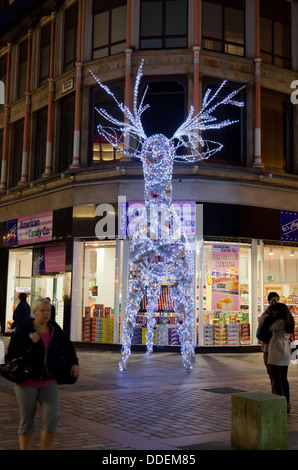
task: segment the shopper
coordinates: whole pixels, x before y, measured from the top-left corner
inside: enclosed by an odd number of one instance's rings
[[[52,320],[55,320],[56,315],[55,306],[52,304],[51,304],[51,300],[50,297],[46,297],[46,301],[47,299],[51,305],[51,317]]]
[[[267,309],[263,313],[261,316],[256,334],[257,338],[261,340],[261,349],[263,352],[263,358],[264,362],[270,381],[271,385],[272,393],[275,394],[275,389],[274,380],[272,372],[272,368],[271,364],[268,364],[268,347],[271,335],[268,335],[268,339],[265,341],[260,335],[261,329],[263,326],[265,318],[270,314],[272,308],[280,299],[279,295],[275,292],[270,292],[267,298],[269,305]]]
[[[272,372],[275,385],[276,394],[285,396],[287,401],[287,411],[289,412],[291,408],[290,403],[290,389],[287,376],[288,372],[288,366],[290,362],[291,351],[290,336],[294,331],[295,324],[294,319],[287,306],[282,303],[276,303],[272,308],[270,315],[273,319],[273,322],[269,329],[272,333],[272,338],[270,339],[268,351],[268,364],[270,364],[272,368]]]
[[[23,321],[31,317],[31,310],[29,305],[27,302],[27,294],[25,293],[20,293],[18,299],[19,297],[19,303],[14,311],[13,315],[13,319],[12,328],[14,329],[18,327]]]
[[[60,348],[63,347],[66,351],[70,360],[71,368],[71,374],[78,378],[79,372],[78,360],[72,344],[57,323],[51,320],[51,306],[47,299],[39,298],[32,303],[32,310],[34,317],[23,322],[16,330],[8,347],[8,359],[19,356],[25,353],[27,357],[26,363],[32,370],[31,377],[25,383],[15,384],[15,392],[20,410],[19,441],[21,450],[29,450],[32,446],[35,416],[37,401],[42,405],[42,420],[41,449],[46,450],[52,449],[55,441],[59,410],[59,398],[58,387],[55,377],[60,354]]]

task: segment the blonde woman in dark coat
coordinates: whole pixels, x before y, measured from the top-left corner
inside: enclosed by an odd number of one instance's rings
[[[295,326],[294,319],[287,306],[282,303],[276,303],[272,309],[272,320],[273,322],[269,328],[272,333],[272,337],[269,344],[268,353],[268,362],[272,367],[272,371],[277,395],[285,395],[287,402],[287,410],[290,411],[290,389],[287,376],[288,372],[288,367],[290,362],[291,350],[290,336],[293,332]]]

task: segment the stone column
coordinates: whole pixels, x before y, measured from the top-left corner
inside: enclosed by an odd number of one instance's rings
[[[56,11],[52,12],[51,33],[50,56],[49,72],[48,85],[49,85],[48,92],[48,105],[47,128],[47,133],[46,154],[45,171],[43,176],[47,176],[52,174],[53,168],[53,116],[54,94],[55,90],[54,81],[54,66],[55,44],[55,38],[56,16]]]
[[[256,45],[255,58],[255,149],[253,167],[262,169],[265,166],[262,164],[261,153],[261,75],[260,77],[261,71],[260,44],[260,17],[259,0],[255,0],[255,35],[256,33],[255,41]]]
[[[24,131],[23,140],[22,170],[20,184],[24,184],[28,182],[28,172],[29,150],[29,124],[30,116],[31,100],[30,89],[31,67],[32,40],[32,31],[30,28],[28,31],[28,38],[27,61],[27,74],[26,81],[25,104]]]

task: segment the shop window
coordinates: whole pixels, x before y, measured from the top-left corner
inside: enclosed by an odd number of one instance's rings
[[[262,161],[265,166],[272,169],[285,171],[289,172],[293,172],[293,123],[292,110],[290,105],[290,101],[287,95],[262,89],[261,94],[261,147]]]
[[[261,57],[264,62],[284,68],[291,68],[291,3],[287,1],[277,0],[273,2],[269,0],[260,0],[260,45]]]
[[[48,25],[41,29],[40,46],[40,58],[39,81],[39,86],[42,86],[48,83],[49,72],[50,58],[51,36],[51,24]]]
[[[77,38],[78,16],[78,3],[69,8],[65,12],[64,35],[64,54],[63,71],[66,72],[74,68],[77,54]]]
[[[41,178],[43,172],[45,168],[46,153],[47,131],[47,115],[48,109],[44,108],[36,113],[35,116],[36,133],[35,134],[35,156],[33,164],[32,175],[33,173],[33,179]]]
[[[114,318],[115,286],[116,282],[115,275],[116,251],[115,243],[92,241],[85,243],[83,304],[84,306],[82,330],[82,342],[107,343],[114,343]],[[119,338],[116,338],[116,342],[119,342]]]
[[[52,303],[55,307],[55,320],[66,332],[68,327],[66,320],[70,317],[66,315],[69,307],[69,293],[71,281],[71,274],[63,271],[65,271],[65,251],[61,250],[61,245],[41,248],[21,248],[11,249],[9,253],[7,287],[6,314],[6,328],[9,332],[13,317],[13,313],[18,303],[18,295],[22,292],[27,294],[27,302],[31,305],[36,298],[43,297],[49,297]],[[61,272],[57,273],[59,265]]]
[[[126,44],[126,1],[122,0],[114,0],[110,1],[106,0],[93,0],[93,59],[96,59],[116,54],[125,50]]]
[[[7,56],[5,55],[0,57],[0,82],[4,83],[3,84],[2,86],[0,83],[1,88],[0,89],[0,97],[4,98],[5,101],[5,90],[6,86],[7,70],[6,72],[7,64]],[[0,102],[0,110],[4,108],[4,104],[1,104]],[[1,92],[3,92],[3,95],[1,95]]]
[[[196,297],[197,313],[202,305],[202,314],[199,318],[199,334],[198,341],[200,345],[209,346],[235,346],[251,344],[251,312],[249,303],[250,293],[250,277],[249,273],[250,255],[251,250],[249,245],[232,243],[204,242],[201,274],[197,273],[197,292]],[[200,279],[202,275],[202,284],[200,287]]]
[[[8,183],[9,187],[17,186],[21,178],[22,163],[23,147],[24,120],[19,121],[11,125],[11,147],[9,165],[9,179]]]
[[[141,0],[140,32],[140,49],[155,49],[178,48],[186,48],[188,37],[188,4],[187,0]]]
[[[60,157],[56,163],[56,171],[59,172],[66,170],[72,162],[73,156],[74,125],[75,103],[75,99],[74,95],[71,95],[66,98],[62,100],[61,107],[61,132],[60,153]]]
[[[158,133],[163,133],[166,137],[171,138],[175,132],[183,122],[185,119],[185,90],[187,86],[186,81],[182,76],[180,80],[167,80],[161,81],[160,79],[151,77],[144,77],[142,84],[143,86],[143,91],[148,85],[148,88],[144,102],[150,106],[142,115],[142,122],[145,133],[148,136]]]
[[[286,303],[294,317],[296,326],[295,335],[297,339],[298,335],[298,248],[294,246],[265,245],[264,250],[264,308],[266,309],[268,305],[267,299],[269,292],[276,292],[280,297],[280,301]]]
[[[100,163],[119,160],[121,157],[121,152],[117,151],[112,145],[108,143],[104,137],[98,133],[98,125],[107,126],[108,128],[111,124],[104,117],[100,115],[96,109],[100,109],[101,108],[105,110],[112,116],[120,121],[123,121],[123,115],[115,102],[110,95],[97,86],[94,90],[94,125],[93,138],[92,159],[93,163]],[[118,101],[123,103],[124,97],[124,80],[120,80],[109,84],[107,84],[110,89]],[[123,148],[123,144],[120,142],[118,147]]]
[[[239,165],[244,165],[246,160],[246,122],[245,107],[223,105],[218,107],[212,115],[216,117],[219,123],[226,120],[226,119],[237,122],[229,126],[224,127],[220,129],[212,129],[203,131],[202,134],[203,139],[218,142],[224,145],[221,151],[217,152],[209,158],[209,161]],[[217,95],[217,101],[221,100],[234,90],[240,88],[242,84],[235,84],[228,82]],[[203,80],[203,93],[205,93],[208,88],[214,93],[223,82],[205,77]],[[245,102],[246,100],[246,94],[245,90],[242,90],[233,98],[238,101]]]
[[[6,328],[9,332],[13,317],[13,313],[18,303],[18,295],[23,292],[28,295],[27,302],[31,305],[31,285],[32,263],[32,249],[17,249],[15,250],[10,250],[9,255],[7,286],[6,311]]]
[[[210,50],[240,56],[244,56],[245,52],[245,4],[244,0],[203,0],[202,5],[202,48]]]
[[[27,74],[27,50],[28,44],[27,40],[23,42],[22,42],[19,47],[19,54],[18,75],[18,84],[17,95],[17,99],[23,98],[25,95],[26,88]]]

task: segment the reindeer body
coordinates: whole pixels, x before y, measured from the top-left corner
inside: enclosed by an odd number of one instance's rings
[[[102,109],[97,111],[117,128],[98,126],[99,131],[111,145],[128,156],[138,158],[142,161],[145,185],[144,197],[145,207],[141,217],[130,242],[129,255],[129,273],[126,312],[126,322],[122,334],[122,343],[121,360],[119,365],[120,371],[125,372],[130,354],[133,331],[142,298],[147,291],[147,325],[146,334],[147,354],[151,354],[153,347],[153,334],[158,300],[162,284],[167,284],[172,296],[176,312],[183,364],[187,370],[192,369],[192,362],[195,352],[194,280],[193,282],[195,252],[191,248],[180,220],[172,204],[172,177],[174,160],[185,160],[191,162],[208,158],[222,148],[222,144],[201,139],[200,130],[220,128],[237,122],[227,120],[220,123],[210,114],[221,104],[243,106],[243,103],[231,100],[238,91],[234,91],[221,101],[210,105],[225,83],[212,95],[207,90],[199,115],[193,116],[192,106],[186,120],[170,139],[161,134],[147,137],[141,124],[141,115],[149,105],[143,106],[144,96],[137,109],[138,88],[142,74],[143,60],[137,75],[135,87],[133,112],[117,101],[109,89],[92,74],[101,87],[110,94],[123,112],[125,117],[124,122],[118,121]],[[132,147],[124,145],[124,151],[120,145],[119,130],[125,141],[130,136],[138,143]],[[177,150],[182,147],[186,150],[186,154],[177,156]]]

